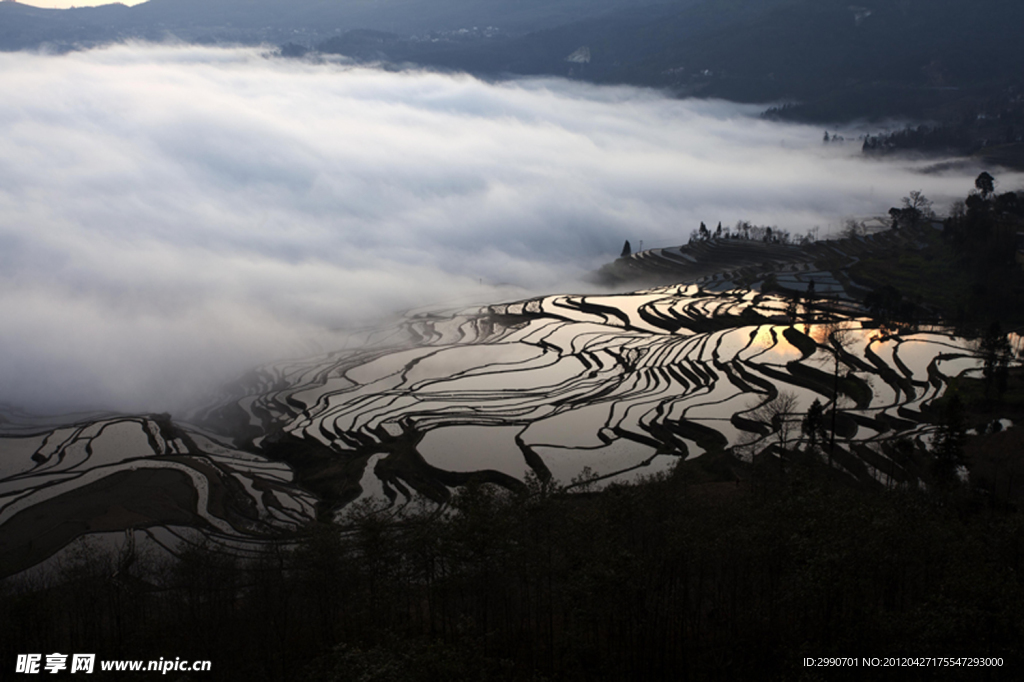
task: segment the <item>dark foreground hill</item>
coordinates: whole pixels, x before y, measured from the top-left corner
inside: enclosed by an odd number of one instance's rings
[[[910,490],[866,490],[832,486],[813,469],[794,470],[782,482],[765,476],[745,483],[721,482],[715,467],[693,466],[639,485],[571,495],[538,483],[516,495],[485,485],[467,486],[445,514],[409,513],[389,518],[364,509],[337,525],[318,524],[288,548],[271,544],[249,558],[226,555],[201,544],[184,549],[176,562],[156,563],[150,556],[85,547],[44,579],[0,582],[0,653],[7,662],[26,652],[96,652],[99,660],[172,658],[212,661],[210,673],[166,679],[269,680],[302,682],[480,680],[864,680],[873,661],[907,661],[897,674],[875,674],[870,679],[926,680],[953,679],[992,680],[1009,679],[1023,652],[1024,610],[1022,520],[1019,514],[977,506],[967,497]],[[827,665],[827,675],[814,676],[814,667]]]

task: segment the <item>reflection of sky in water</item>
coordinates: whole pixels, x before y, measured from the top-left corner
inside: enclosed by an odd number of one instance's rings
[[[869,384],[873,393],[871,408],[876,409],[884,407],[889,407],[898,404],[898,400],[903,394],[892,387],[887,383],[878,375],[867,375],[862,373],[861,377]]]
[[[346,371],[346,377],[352,381],[361,384],[367,384],[402,371],[413,361],[437,352],[435,348],[425,347],[427,348],[417,348],[391,353]]]
[[[557,445],[567,447],[598,447],[603,443],[597,435],[608,421],[611,409],[608,403],[582,406],[535,422],[529,426],[523,434],[523,441],[532,445]]]
[[[883,341],[880,335],[870,341],[870,349],[880,360],[886,366],[893,368],[894,365],[892,356],[897,344],[896,340],[890,339]]]
[[[720,333],[718,340],[718,356],[724,359],[730,359],[735,356],[752,343],[751,338],[751,334],[754,330],[748,327],[743,327]]]
[[[43,443],[45,434],[21,438],[0,438],[0,480],[32,469],[37,464],[31,458]]]
[[[674,401],[668,413],[668,420],[678,420],[684,417],[695,421],[702,417],[711,418],[721,418],[732,415],[736,410],[729,411],[737,397],[744,397],[748,402],[758,399],[758,394],[740,393],[738,388],[727,381],[718,381],[709,392],[703,391],[682,397]]]
[[[552,352],[538,359],[538,367],[523,369],[496,369],[495,373],[479,374],[451,379],[438,378],[421,386],[420,390],[425,392],[456,393],[507,391],[531,391],[540,390],[546,387],[556,387],[572,380],[578,376],[584,368],[578,359],[572,356],[561,356]],[[457,359],[459,349],[453,349],[449,355],[450,360]],[[452,366],[451,374],[463,371]]]
[[[956,377],[963,373],[970,372],[978,369],[982,367],[983,363],[982,359],[971,357],[963,357],[959,358],[951,358],[938,361],[937,366],[938,370],[948,377]]]
[[[522,478],[527,464],[514,439],[518,433],[559,480],[570,481],[588,465],[596,475],[630,476],[623,473],[654,456],[655,449],[624,437],[660,439],[659,428],[687,419],[718,432],[729,445],[744,445],[757,438],[731,424],[733,414],[746,415],[768,398],[757,379],[795,397],[796,404],[789,417],[793,440],[800,438],[799,421],[815,399],[828,406],[835,358],[821,347],[808,360],[785,336],[788,324],[762,324],[702,333],[692,331],[716,315],[740,316],[750,308],[762,316],[784,311],[788,302],[773,296],[759,297],[750,292],[693,297],[697,290],[662,287],[639,295],[557,296],[509,304],[501,310],[516,322],[514,327],[497,328],[463,344],[449,331],[428,349],[398,350],[347,372],[349,378],[376,382],[370,386],[334,392],[319,402],[330,407],[312,421],[297,420],[290,430],[328,442],[343,453],[347,447],[339,437],[358,430],[361,439],[376,439],[374,428],[406,419],[425,434],[418,450],[427,463],[441,469],[464,472],[488,469]],[[881,330],[861,327],[863,320],[843,322],[846,351],[869,367],[868,346],[881,363],[896,371],[894,357],[905,363],[921,386],[909,407],[915,409],[943,392],[928,382],[927,368],[938,353],[968,354],[962,341],[931,330],[882,340]],[[900,400],[910,399],[871,371],[855,370],[873,393],[870,407],[856,412],[874,418],[882,410],[899,417]],[[790,382],[789,364],[795,362],[819,372],[816,388]],[[470,312],[447,321],[432,317],[429,330],[477,328]],[[939,370],[954,375],[978,365],[974,358],[959,357],[940,362]],[[797,325],[796,329],[825,345],[832,325]],[[894,435],[859,426],[854,439],[863,442]],[[662,443],[669,450],[684,441],[691,457],[703,451],[694,443],[675,435]],[[755,391],[746,393],[724,374],[720,364],[731,364],[737,379],[749,382]],[[639,307],[646,306],[652,322],[639,320]],[[840,398],[841,409],[854,411],[851,398]],[[312,388],[304,385],[299,392],[308,401]],[[838,370],[843,377],[852,369],[843,363]]]
[[[468,472],[490,469],[521,479],[529,469],[522,452],[515,443],[515,436],[523,429],[515,426],[454,426],[435,429],[426,433],[417,448],[427,463],[439,469],[460,472]]]
[[[555,479],[566,483],[578,475],[585,467],[589,467],[595,475],[602,476],[637,466],[649,459],[656,453],[655,448],[625,439],[619,439],[609,444],[595,449],[571,448],[564,448],[545,446],[535,448],[543,459]],[[679,460],[673,456],[674,461]]]
[[[927,341],[908,339],[901,342],[895,352],[895,356],[899,358],[900,362],[911,372],[914,381],[928,381],[927,368],[938,352],[942,352],[944,348],[937,348],[935,344]]]
[[[761,326],[757,330],[756,336],[753,340],[753,348],[739,355],[739,359],[746,361],[753,361],[770,364],[784,364],[791,361],[801,359],[803,353],[784,337],[784,332],[787,327],[781,326]],[[771,336],[774,331],[775,337]]]

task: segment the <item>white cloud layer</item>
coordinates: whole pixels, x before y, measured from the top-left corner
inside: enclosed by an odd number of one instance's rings
[[[491,84],[463,76],[380,70],[267,59],[258,50],[130,45],[64,55],[0,54],[0,398],[40,410],[86,406],[122,409],[174,409],[186,397],[256,362],[308,350],[324,331],[366,322],[402,309],[470,296],[483,301],[501,295],[492,286],[506,284],[547,292],[573,286],[581,275],[616,256],[624,238],[650,246],[682,243],[699,222],[732,224],[743,218],[800,232],[813,225],[838,226],[844,216],[882,214],[910,190],[921,189],[941,206],[967,192],[977,171],[922,175],[923,162],[880,163],[861,160],[858,145],[824,147],[820,129],[760,121],[757,108],[712,101],[676,100],[645,90],[593,86],[554,79]],[[1004,187],[1020,180],[1003,175]]]

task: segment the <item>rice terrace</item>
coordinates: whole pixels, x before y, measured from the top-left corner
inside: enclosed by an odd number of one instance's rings
[[[3,425],[5,459],[3,523],[7,572],[31,566],[83,532],[118,531],[140,525],[155,542],[171,547],[182,526],[196,528],[213,540],[241,545],[310,523],[317,511],[335,516],[360,499],[395,508],[420,500],[443,505],[457,488],[475,478],[516,490],[527,474],[564,483],[569,490],[667,472],[679,462],[729,452],[737,481],[747,477],[753,459],[831,459],[835,474],[882,486],[917,485],[929,480],[923,455],[935,434],[934,403],[957,377],[981,378],[984,363],[970,341],[939,325],[886,325],[874,320],[829,271],[813,269],[813,250],[754,243],[739,246],[766,261],[742,274],[754,287],[738,289],[726,271],[693,282],[609,295],[558,295],[455,312],[418,314],[395,328],[373,332],[361,348],[259,368],[235,383],[234,394],[177,422],[164,415],[120,416],[47,426],[9,414]],[[816,399],[824,411],[836,410],[836,443],[828,446],[815,431],[801,430],[801,420]],[[850,249],[871,250],[885,236],[817,247],[840,258]],[[668,256],[645,252],[630,257],[640,262]],[[902,440],[915,446],[902,458],[895,445]],[[777,292],[759,291],[770,276]],[[47,518],[43,533],[31,519]],[[730,249],[727,241],[704,250]]]

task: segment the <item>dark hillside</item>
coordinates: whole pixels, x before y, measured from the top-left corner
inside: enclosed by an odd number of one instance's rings
[[[152,0],[133,7],[113,6],[60,11],[36,9],[14,3],[0,3],[0,49],[74,49],[127,38],[164,39],[169,36],[202,43],[295,45],[286,52],[295,55],[311,48],[374,62],[412,63],[488,76],[540,74],[668,88],[684,95],[711,96],[747,102],[792,101],[772,114],[790,119],[833,122],[904,117],[936,121],[945,126],[1016,111],[1024,83],[1024,41],[1019,40],[1019,27],[1024,25],[1024,3],[1008,0],[866,0],[854,5],[845,0],[558,0],[550,3],[537,0],[356,0],[349,2],[258,0]],[[953,147],[962,151],[1016,143],[1022,131],[987,125]],[[989,148],[989,157],[1017,159],[1017,152]],[[387,39],[367,44],[365,30],[388,33]]]
[[[143,555],[135,562],[86,546],[45,580],[0,583],[0,650],[8,661],[25,651],[96,651],[100,660],[126,657],[153,660],[170,652],[213,663],[211,679],[283,681],[432,680],[864,680],[861,656],[979,656],[973,680],[1003,680],[1020,659],[1023,627],[1021,517],[976,505],[967,494],[845,488],[832,485],[813,468],[794,471],[777,481],[767,471],[745,470],[748,480],[735,482],[736,463],[723,460],[712,466],[681,466],[674,476],[572,496],[544,483],[515,495],[485,485],[467,486],[443,516],[412,512],[388,518],[364,507],[341,524],[313,527],[287,551],[272,545],[244,560],[216,553],[204,545],[183,548],[179,559],[159,566]],[[807,675],[804,657],[850,657],[821,677]],[[932,664],[870,679],[939,680]]]

